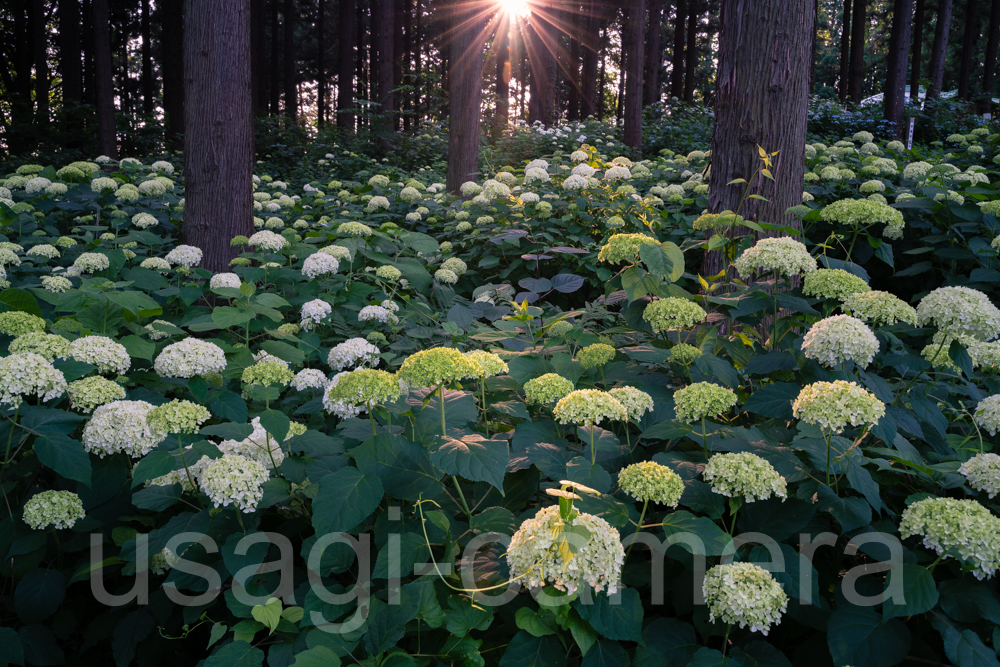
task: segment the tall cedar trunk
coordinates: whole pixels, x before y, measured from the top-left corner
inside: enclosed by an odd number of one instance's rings
[[[676,6],[674,30],[674,42],[672,60],[671,96],[678,99],[683,98],[684,86],[684,73],[685,65],[684,55],[685,33],[684,27],[687,14],[687,6],[688,0],[676,0]]]
[[[402,70],[403,82],[407,88],[400,106],[401,111],[405,112],[403,119],[403,131],[411,131],[413,124],[414,100],[413,53],[414,37],[412,27],[413,23],[413,0],[402,0],[403,9],[404,56]]]
[[[449,81],[449,99],[459,101],[450,107],[448,158],[446,184],[449,191],[458,194],[462,183],[477,179],[480,130],[482,83],[482,74],[484,59],[482,32],[485,27],[485,14],[482,2],[469,2],[465,0],[454,0],[448,7],[452,29]]]
[[[83,80],[83,100],[85,104],[94,105],[96,101],[95,97],[94,64],[93,15],[91,0],[82,0],[81,9],[82,24]]]
[[[280,80],[279,17],[279,0],[270,0],[271,8],[270,41],[271,46],[270,55],[270,82],[269,99],[270,115],[277,116],[280,112],[280,97],[281,93]]]
[[[161,66],[163,81],[163,106],[166,123],[168,144],[176,148],[181,146],[185,127],[184,120],[185,95],[184,76],[184,0],[164,0],[157,3],[162,25],[161,42],[162,59]]]
[[[392,117],[391,127],[397,132],[400,128],[400,122],[404,106],[404,102],[399,91],[402,81],[402,68],[405,52],[403,36],[403,14],[404,0],[394,0],[393,9],[393,29],[392,88],[391,94],[392,98],[392,109],[396,112]]]
[[[78,104],[82,101],[83,89],[80,30],[80,0],[59,0],[57,11],[59,28],[60,74],[62,81],[62,91],[64,103]]]
[[[786,209],[801,203],[804,168],[808,99],[808,58],[810,52],[814,5],[810,0],[748,5],[738,0],[723,0],[719,44],[715,123],[712,144],[712,187],[709,192],[709,211],[716,212],[739,209],[746,185],[725,185],[738,178],[750,178],[760,166],[758,146],[770,153],[776,152],[771,169],[774,181],[759,177],[752,185],[752,191],[765,199],[747,199],[740,212],[746,219],[800,227],[801,223],[785,214]],[[722,252],[715,251],[706,255],[703,276],[718,275],[725,267]],[[759,57],[766,51],[768,58]]]
[[[643,29],[646,11],[646,0],[630,0],[624,19],[623,44],[629,44],[633,47],[624,49],[627,55],[626,70],[626,83],[624,117],[624,144],[632,148],[635,160],[641,158],[642,142],[642,77],[645,60],[643,52]]]
[[[552,74],[552,67],[556,37],[552,25],[539,13],[532,13],[529,26],[529,40],[527,46],[527,50],[531,68],[531,95],[530,102],[537,105],[537,119],[547,126],[554,121],[554,92]]]
[[[500,137],[509,123],[509,99],[510,93],[509,84],[511,72],[511,66],[509,42],[510,22],[509,13],[505,13],[500,18],[494,41],[494,46],[496,58],[495,82],[496,104],[496,112],[494,120],[494,137]]]
[[[142,61],[142,102],[143,114],[147,117],[152,116],[154,107],[154,84],[152,66],[152,49],[149,19],[149,0],[140,0],[140,26],[142,41],[141,53]]]
[[[998,46],[1000,39],[1000,0],[992,0],[989,23],[987,43],[984,61],[984,72],[983,89],[987,96],[992,97],[994,93],[994,82],[997,68]]]
[[[979,17],[976,13],[976,0],[966,0],[965,7],[965,21],[960,62],[960,69],[958,87],[958,98],[965,100],[970,100],[970,82],[972,78],[972,56],[976,50],[979,37]]]
[[[595,3],[591,0],[587,0],[585,4],[585,12],[584,23],[586,34],[583,45],[582,80],[582,95],[581,116],[585,119],[597,115],[598,54],[600,47],[600,21]]]
[[[911,61],[910,96],[911,103],[919,102],[919,83],[922,60],[922,52],[924,21],[924,10],[925,0],[916,0],[914,16],[913,33],[911,52],[910,57]]]
[[[252,107],[256,116],[266,116],[267,83],[266,72],[262,56],[264,45],[264,0],[251,0],[251,63]]]
[[[841,27],[840,60],[839,73],[839,96],[841,101],[844,102],[849,98],[849,93],[848,86],[850,78],[849,65],[850,67],[850,55],[851,11],[853,0],[843,0],[843,13]]]
[[[253,232],[252,171],[254,162],[251,97],[250,46],[250,0],[186,0],[185,9],[187,20],[184,43],[186,108],[185,161],[185,205],[183,231],[183,242],[200,248],[204,254],[200,267],[213,271],[225,271],[240,249],[228,242],[236,235],[250,236]]]
[[[33,0],[33,35],[35,79],[36,117],[40,131],[46,132],[49,122],[49,73],[47,59],[48,44],[47,39],[48,32],[46,28],[47,19],[44,0]]]
[[[645,45],[645,64],[643,98],[644,105],[650,105],[658,102],[660,97],[659,78],[660,62],[662,58],[661,42],[662,6],[662,0],[648,0],[648,22]]]
[[[693,102],[694,84],[697,52],[696,51],[696,38],[700,8],[698,5],[698,0],[689,0],[687,28],[687,42],[685,56],[686,63],[685,68],[684,101],[688,103]]]
[[[930,63],[929,70],[930,85],[927,94],[927,99],[937,99],[940,95],[942,89],[946,56],[949,37],[953,5],[953,0],[940,0]]]
[[[818,24],[819,14],[819,0],[814,0],[814,23],[812,31],[812,42],[809,68],[810,72],[808,87],[810,97],[813,94],[816,71],[817,59],[818,37],[819,23]],[[707,41],[708,45],[712,43],[711,37]]]
[[[356,57],[355,65],[356,77],[356,96],[358,100],[369,100],[365,67],[365,36],[367,32],[365,28],[365,11],[363,2],[356,2],[355,31]],[[357,119],[357,127],[361,128],[365,120],[365,114],[360,114]]]
[[[605,98],[607,69],[607,50],[605,42],[607,37],[607,29],[605,28],[602,33],[600,41],[601,46],[600,55],[600,72],[598,81],[597,100],[597,120],[603,121],[605,114]]]
[[[394,44],[393,40],[394,28],[394,0],[373,0],[371,21],[372,31],[372,62],[376,64],[374,75],[378,118],[378,129],[379,149],[384,152],[391,149],[394,121],[393,78]],[[373,56],[377,51],[377,57]]]
[[[111,47],[108,6],[107,0],[92,0],[95,58],[95,76],[98,129],[98,149],[102,154],[113,158],[117,156],[114,101],[113,97]]]
[[[576,10],[567,12],[567,24],[570,28],[569,40],[570,46],[566,71],[568,77],[567,86],[568,90],[567,97],[567,121],[579,121],[580,107],[580,50],[584,17]]]
[[[902,138],[904,134],[904,123],[905,91],[907,68],[907,48],[910,42],[910,35],[913,0],[894,0],[884,95],[884,118],[894,124],[894,133],[897,138]]]
[[[284,56],[283,60],[284,70],[284,109],[286,116],[294,122],[298,119],[298,99],[295,39],[295,26],[296,4],[295,0],[284,0],[282,14],[284,41]]]
[[[324,24],[325,12],[325,0],[319,0],[318,5],[317,28],[317,124],[319,128],[324,127],[326,115],[326,105],[327,85],[325,63],[325,28]]]
[[[848,89],[850,100],[855,104],[860,104],[863,94],[865,74],[865,39],[867,18],[866,13],[866,0],[854,0],[852,16],[852,28],[850,58],[850,68]]]
[[[623,122],[624,112],[625,81],[626,77],[627,63],[626,59],[627,53],[627,49],[620,49],[618,66],[619,72],[618,85],[615,115],[617,125],[621,126]],[[623,14],[621,26],[621,34],[624,34],[626,30],[626,20],[624,14],[628,11],[623,6]]]
[[[338,40],[339,44],[338,65],[337,126],[343,131],[354,132],[355,116],[350,110],[354,107],[354,72],[355,58],[354,49],[355,29],[354,25],[355,15],[355,0],[339,0]]]

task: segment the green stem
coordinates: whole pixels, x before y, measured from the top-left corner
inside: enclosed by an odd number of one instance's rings
[[[701,420],[702,427],[703,445],[706,461],[709,459],[709,454],[707,446],[707,433],[706,428],[705,417],[703,416]]]
[[[196,491],[198,487],[194,480],[193,476],[186,461],[184,450],[181,439],[179,433],[177,436],[178,445],[181,459],[185,469],[189,482]]]
[[[860,234],[860,232],[856,230],[854,233],[851,244],[848,250],[846,260],[844,261],[850,262],[853,249],[855,245],[857,239]]]
[[[445,406],[445,394],[444,383],[439,385],[439,392],[440,414],[442,438],[446,437],[446,429]]]
[[[724,638],[722,648],[722,652],[724,658],[728,647],[728,638],[732,628],[732,624],[728,624],[726,632]]]
[[[900,393],[896,396],[891,405],[894,405],[903,396],[904,396],[910,387],[919,377],[921,373],[916,373],[913,378],[911,378]],[[942,341],[932,358],[936,362],[942,349],[944,344],[949,339],[943,336]],[[931,371],[933,372],[933,361]]]
[[[590,441],[592,453],[592,465],[596,465],[596,450],[594,442],[594,427],[592,424],[590,427]]]
[[[772,327],[772,331],[771,350],[777,350],[777,334],[778,308],[777,295],[778,281],[776,276],[773,295],[774,303],[774,311]]]
[[[648,507],[648,499],[644,503],[640,516],[637,528],[636,529],[634,535],[636,535],[642,530],[644,518]],[[635,540],[630,545],[623,562],[627,561],[628,557],[632,550],[635,545]]]
[[[242,520],[241,514],[242,512],[237,508],[235,508],[236,516],[242,532],[245,534],[246,530]]]
[[[828,487],[830,486],[831,452],[831,434],[828,434],[824,429],[824,438],[826,442],[826,483]]]
[[[12,441],[12,436],[15,429],[20,405],[18,404],[12,417],[10,430],[6,447],[6,452],[4,458],[3,465],[5,466],[10,463],[10,452]]]
[[[483,417],[486,430],[487,437],[491,436],[490,435],[490,428],[488,416],[487,411],[487,401],[485,389],[485,379],[484,377],[480,383],[483,414]]]
[[[370,421],[372,430],[373,431],[373,435],[377,435],[376,425],[373,416],[373,408],[370,407],[368,411]]]
[[[452,477],[453,483],[459,497],[464,513],[470,518],[472,517],[472,513],[467,502],[459,482],[457,476],[453,475]]]

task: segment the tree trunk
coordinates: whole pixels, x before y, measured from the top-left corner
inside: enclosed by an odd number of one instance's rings
[[[449,99],[459,101],[450,107],[448,158],[446,184],[449,191],[459,194],[461,184],[477,178],[479,149],[483,63],[484,55],[481,33],[485,26],[482,2],[469,2],[465,0],[454,0],[447,8],[450,14],[452,30],[449,82]]]
[[[354,23],[355,27],[356,61],[355,65],[356,77],[356,99],[366,101],[370,100],[367,87],[367,79],[365,65],[366,61],[365,54],[365,37],[367,33],[365,26],[365,9],[364,2],[355,2],[356,14]],[[358,130],[364,125],[366,114],[362,113],[357,117],[357,124]]]
[[[866,12],[866,0],[854,0],[852,20],[852,29],[850,54],[849,97],[854,104],[860,104],[864,90],[865,66]]]
[[[884,118],[893,124],[895,136],[900,139],[904,137],[904,123],[905,91],[907,68],[907,48],[910,42],[910,33],[912,17],[913,0],[894,0],[885,85],[884,90]]]
[[[43,133],[47,131],[49,123],[49,73],[47,60],[48,42],[47,38],[48,32],[46,28],[47,19],[43,0],[33,0],[32,16],[33,20],[33,29],[35,80],[36,117],[39,129]]]
[[[723,0],[719,44],[715,123],[712,144],[712,187],[709,192],[709,211],[739,210],[746,219],[800,227],[801,223],[785,214],[786,209],[801,203],[808,112],[808,66],[814,5],[810,0],[749,6],[737,0]],[[770,153],[776,152],[771,169],[774,180],[759,178],[751,184],[752,191],[765,199],[747,199],[741,206],[746,186],[741,184],[726,185],[737,178],[749,179],[760,166],[758,146]],[[707,276],[718,275],[725,267],[722,252],[707,253],[703,273]]]
[[[927,94],[927,99],[937,99],[940,95],[943,83],[945,62],[947,53],[953,4],[953,0],[940,0],[930,63],[929,70],[930,85]]]
[[[167,143],[175,148],[183,145],[185,110],[184,57],[184,0],[164,0],[157,3],[161,18],[162,29],[161,38],[161,68],[163,79],[163,103],[167,134]]]
[[[973,53],[976,52],[979,35],[979,17],[976,13],[976,0],[966,0],[965,7],[965,22],[963,36],[958,87],[958,97],[963,100],[970,100],[970,82],[972,78],[972,61]]]
[[[607,37],[607,28],[604,29],[600,42],[601,46],[600,57],[600,72],[598,81],[597,100],[597,120],[603,121],[605,114],[605,100],[607,68],[607,50],[605,42]]]
[[[582,104],[581,115],[584,119],[597,116],[598,60],[600,48],[600,21],[595,3],[591,0],[587,0],[585,7],[586,14],[584,20],[586,35],[583,45],[582,80]]]
[[[421,48],[424,44],[422,29],[423,22],[422,15],[422,7],[421,0],[416,0],[415,13],[415,33],[413,41],[415,45],[414,70],[414,127],[419,127],[422,119],[422,101],[423,81],[422,50]],[[429,51],[429,47],[425,47],[425,51]]]
[[[406,89],[400,102],[400,109],[403,113],[403,130],[407,132],[411,130],[413,117],[414,86],[413,71],[413,46],[414,42],[412,26],[413,16],[413,0],[401,0],[403,25],[403,47],[402,82]]]
[[[922,60],[923,29],[924,27],[924,8],[925,0],[916,0],[914,16],[913,35],[911,51],[911,63],[910,96],[911,103],[915,103],[919,104],[919,83]]]
[[[624,144],[632,148],[634,159],[640,159],[642,148],[642,75],[645,62],[643,51],[643,28],[646,12],[646,0],[631,0],[625,11],[624,21],[623,44],[632,44],[632,48],[623,49],[627,55],[626,68],[626,83],[624,117]]]
[[[989,23],[987,43],[984,61],[984,75],[983,86],[985,94],[991,99],[994,94],[994,82],[997,68],[998,46],[1000,39],[1000,0],[992,0]],[[992,102],[989,107],[992,108]]]
[[[850,57],[851,9],[853,0],[843,0],[843,12],[841,28],[840,59],[839,76],[839,95],[841,102],[845,102],[849,99],[850,61]]]
[[[60,70],[64,103],[78,104],[82,102],[83,88],[81,56],[80,23],[80,0],[59,0],[58,7],[60,62]]]
[[[379,150],[383,152],[391,150],[394,122],[393,78],[394,60],[394,0],[374,0],[371,6],[372,45],[373,61],[377,66],[372,74],[375,84],[375,99],[377,103],[378,127],[377,127]]]
[[[402,94],[399,90],[402,84],[402,67],[405,54],[403,23],[404,5],[405,0],[394,0],[393,7],[393,28],[392,33],[393,37],[392,80],[393,84],[391,93],[393,114],[391,120],[391,129],[397,132],[400,128],[400,122],[404,105]]]
[[[83,70],[83,103],[94,105],[96,101],[95,93],[94,68],[93,15],[91,0],[82,0],[81,8],[82,38]]]
[[[814,85],[816,72],[818,40],[819,22],[819,0],[813,0],[814,4],[814,23],[812,31],[812,43],[809,69],[810,73],[808,85],[809,94],[811,97],[814,93]],[[710,37],[707,41],[711,45],[712,41]]]
[[[148,118],[152,116],[154,107],[154,85],[152,65],[152,49],[149,19],[149,0],[140,0],[140,26],[142,41],[141,53],[142,61],[142,88],[143,114]]]
[[[262,56],[264,47],[265,22],[264,15],[264,0],[251,0],[251,66],[252,88],[252,107],[256,116],[267,116],[267,78]]]
[[[554,56],[553,52],[555,35],[551,25],[538,13],[532,13],[528,26],[527,51],[531,68],[531,95],[530,102],[537,105],[537,117],[544,125],[548,126],[554,121],[554,94],[551,67]]]
[[[683,98],[684,88],[684,76],[685,64],[684,55],[685,33],[684,29],[687,11],[687,0],[676,0],[676,8],[674,30],[674,42],[672,58],[671,96],[678,99]]]
[[[253,233],[252,172],[254,162],[251,99],[250,44],[250,0],[186,0],[185,9],[187,20],[184,43],[187,128],[185,136],[185,205],[183,231],[183,242],[200,248],[204,254],[200,267],[216,272],[228,270],[229,261],[239,253],[239,247],[229,245],[235,235],[249,236]]]
[[[279,23],[279,0],[270,0],[271,8],[271,29],[270,76],[269,105],[271,116],[277,116],[280,112],[280,98],[281,94],[280,77]]]
[[[567,121],[578,121],[580,117],[580,61],[581,55],[580,51],[583,28],[585,24],[585,18],[577,11],[567,12],[566,20],[571,29],[568,38],[570,42],[570,46],[566,71],[568,80],[567,85],[568,90],[567,103]]]
[[[618,66],[619,72],[618,84],[615,113],[616,123],[619,127],[623,124],[624,112],[624,102],[626,83],[627,57],[627,49],[620,49]],[[620,34],[624,34],[627,30],[626,23],[627,21],[624,15],[627,11],[623,6],[623,15],[621,25],[621,30]]]
[[[98,130],[98,148],[102,154],[112,158],[117,157],[117,149],[115,123],[114,94],[112,82],[111,42],[110,37],[108,5],[107,0],[92,0],[95,55],[95,75]]]
[[[354,105],[354,66],[355,60],[354,47],[355,29],[354,25],[355,13],[354,0],[339,0],[339,22],[338,29],[339,51],[338,64],[337,127],[343,131],[353,132],[355,124],[354,114],[350,111]]]
[[[510,21],[509,14],[505,13],[500,19],[494,40],[494,46],[496,58],[495,82],[496,104],[496,111],[493,132],[495,137],[500,137],[509,124],[509,98],[510,94],[509,83],[511,76],[511,66],[509,42]]]
[[[296,4],[295,0],[284,0],[282,15],[284,39],[284,108],[286,116],[293,122],[297,122],[298,114],[298,100],[295,40],[295,22]]]
[[[662,25],[662,0],[648,0],[648,22],[645,46],[645,65],[643,99],[644,105],[650,105],[659,101],[660,94],[659,83],[659,73],[662,54],[660,41]]]
[[[700,8],[698,5],[698,0],[689,0],[687,29],[686,66],[684,92],[684,101],[688,103],[693,103],[694,82],[696,67],[696,59],[697,55],[696,46],[696,38]]]
[[[317,127],[323,128],[325,124],[326,112],[326,102],[327,86],[325,62],[325,29],[324,25],[325,11],[325,0],[319,0],[318,4],[317,29]]]

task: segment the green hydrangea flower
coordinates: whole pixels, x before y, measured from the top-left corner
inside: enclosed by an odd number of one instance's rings
[[[941,332],[953,336],[967,335],[983,341],[993,340],[1000,332],[1000,311],[992,303],[986,294],[970,288],[958,286],[936,288],[921,300],[916,310],[920,324],[934,323]]]
[[[401,393],[399,381],[396,375],[385,371],[370,369],[357,369],[349,372],[340,373],[332,378],[323,398],[324,409],[328,412],[344,419],[356,416],[362,412],[369,412],[374,405],[396,402]]]
[[[766,636],[772,625],[778,624],[787,607],[788,597],[770,573],[753,563],[740,562],[715,566],[706,573],[703,585],[703,594],[709,609],[711,623],[719,620],[730,625],[737,624],[742,628],[749,627],[751,632],[760,632]]]
[[[654,332],[668,331],[674,329],[687,329],[704,321],[707,315],[701,306],[689,300],[671,297],[654,300],[645,307],[642,316],[645,321],[649,322]]]
[[[972,574],[980,580],[992,577],[1000,567],[1000,520],[985,507],[973,500],[958,500],[950,498],[928,498],[911,504],[903,513],[900,524],[900,536],[904,539],[914,535],[923,536],[922,545],[946,559],[956,557],[973,566]]]
[[[817,382],[806,386],[799,393],[792,406],[794,416],[808,423],[820,425],[836,433],[842,432],[849,425],[856,426],[877,424],[885,412],[885,405],[873,394],[853,382],[838,380],[833,382]]]
[[[381,265],[375,272],[377,277],[394,282],[398,281],[402,276],[402,271],[391,265]]]
[[[644,502],[655,502],[676,508],[684,491],[684,484],[680,477],[668,467],[652,461],[646,461],[627,466],[619,472],[618,483],[622,490],[637,500]]]
[[[1000,494],[1000,455],[992,453],[981,453],[972,457],[960,466],[959,473],[965,476],[970,487],[978,491],[987,493],[990,500]]]
[[[698,382],[678,390],[674,394],[676,419],[685,423],[693,423],[706,418],[715,418],[725,413],[737,403],[737,396],[732,390],[712,383],[704,382]]]
[[[51,362],[58,358],[63,359],[71,356],[71,342],[59,335],[49,334],[39,331],[32,331],[14,339],[10,344],[8,350],[10,354],[25,352],[33,352]]]
[[[654,408],[654,402],[652,398],[649,394],[631,386],[612,388],[608,393],[620,402],[626,409],[629,421],[637,421],[647,412],[651,412]]]
[[[863,321],[868,322],[875,326],[886,325],[901,321],[915,325],[918,319],[916,310],[892,294],[887,292],[874,290],[854,292],[843,299],[842,309],[847,313]]]
[[[869,292],[871,289],[865,280],[846,271],[839,269],[819,269],[806,275],[803,284],[803,291],[806,295],[842,301],[849,296],[859,292]]]
[[[9,311],[0,313],[0,333],[15,337],[19,337],[25,334],[38,331],[44,331],[46,327],[45,319],[23,311]]]
[[[787,276],[793,276],[817,270],[817,262],[802,243],[790,237],[762,238],[754,246],[745,250],[733,264],[741,276],[748,277],[756,273],[762,274],[774,271]]]
[[[51,526],[57,529],[71,528],[75,525],[76,521],[85,517],[82,501],[78,495],[69,491],[50,490],[41,492],[31,497],[24,505],[23,521],[34,530],[40,530]]]
[[[703,470],[704,479],[711,484],[713,492],[728,497],[741,497],[748,503],[769,498],[773,495],[785,499],[787,495],[786,481],[773,467],[768,461],[750,452],[714,454]]]
[[[258,384],[266,386],[275,385],[286,386],[291,382],[294,377],[294,372],[290,370],[286,364],[282,362],[273,360],[266,360],[254,364],[243,371],[242,377],[242,381],[249,384]]]
[[[465,353],[465,356],[475,362],[479,367],[481,371],[478,375],[481,379],[488,377],[492,377],[508,372],[508,366],[498,355],[482,350],[473,350]]]
[[[200,429],[201,425],[211,417],[210,412],[202,406],[189,401],[176,399],[170,402],[156,407],[150,411],[147,420],[153,431],[177,434],[185,433],[190,434],[196,433]]]
[[[660,245],[656,239],[642,234],[616,234],[611,236],[607,243],[602,247],[598,255],[598,261],[616,264],[626,262],[634,264],[639,258],[640,249],[644,245]]]
[[[589,427],[600,424],[605,418],[611,421],[626,421],[628,417],[627,410],[620,402],[607,392],[594,389],[584,389],[571,392],[558,401],[553,411],[554,416],[560,423],[565,424],[573,423]]]
[[[100,376],[94,376],[70,382],[67,387],[67,392],[70,398],[72,408],[85,413],[91,413],[99,406],[119,400],[125,399],[126,395],[125,389],[117,383],[106,379]]]
[[[432,387],[468,378],[480,377],[481,373],[477,363],[454,348],[439,347],[416,352],[405,359],[398,372],[400,378],[414,388]]]
[[[684,343],[679,343],[671,347],[669,351],[671,361],[686,365],[693,362],[703,354],[700,348]]]
[[[525,383],[524,387],[527,403],[534,404],[548,405],[563,398],[574,390],[573,382],[555,373],[548,373],[536,378],[532,379]]]
[[[578,360],[583,368],[587,369],[600,367],[606,364],[612,360],[616,353],[615,348],[610,345],[602,343],[597,343],[585,347],[580,350],[578,354]]]

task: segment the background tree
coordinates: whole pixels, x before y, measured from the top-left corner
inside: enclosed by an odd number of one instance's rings
[[[340,130],[354,132],[355,118],[351,110],[354,105],[354,77],[355,47],[354,43],[355,33],[355,28],[354,24],[355,14],[354,0],[339,0],[338,41],[339,39],[338,76],[337,125]]]
[[[995,92],[994,83],[997,67],[998,43],[1000,39],[1000,0],[992,0],[989,21],[987,43],[984,62],[984,91],[987,97],[992,97]]]
[[[91,0],[93,13],[94,39],[94,54],[98,132],[98,147],[102,154],[113,158],[117,156],[117,143],[115,125],[114,94],[112,78],[111,43],[107,0]]]
[[[662,57],[661,41],[662,27],[662,0],[648,0],[648,21],[645,48],[645,64],[643,98],[643,105],[650,105],[659,101],[660,95],[660,86],[659,75]]]
[[[841,26],[840,53],[839,92],[841,102],[849,100],[849,92],[848,85],[850,78],[851,12],[853,0],[843,0],[843,8]]]
[[[632,45],[625,49],[625,74],[626,80],[624,118],[624,143],[633,149],[633,155],[637,158],[641,157],[642,141],[642,78],[644,61],[643,50],[643,28],[646,11],[646,0],[630,0],[625,6],[623,44]]]
[[[911,51],[910,80],[910,100],[919,100],[919,84],[922,59],[923,34],[925,11],[925,0],[916,0],[912,31],[913,35]]]
[[[852,22],[848,87],[849,99],[855,104],[859,104],[863,97],[865,74],[866,21],[866,0],[854,0],[852,11]]]
[[[463,100],[461,104],[452,105],[449,126],[448,155],[446,186],[449,191],[458,193],[463,182],[477,179],[481,113],[480,109],[482,93],[482,74],[484,57],[483,36],[487,18],[487,4],[479,0],[453,0],[444,8],[448,13],[451,57],[449,76],[449,98]]]
[[[904,114],[908,48],[910,40],[913,0],[893,0],[892,29],[889,46],[887,69],[884,92],[884,118],[894,124],[894,131],[897,138],[902,138],[904,133]]]
[[[939,0],[939,5],[929,68],[930,85],[927,94],[927,99],[937,99],[942,91],[945,71],[945,63],[948,45],[953,4],[953,0]]]

